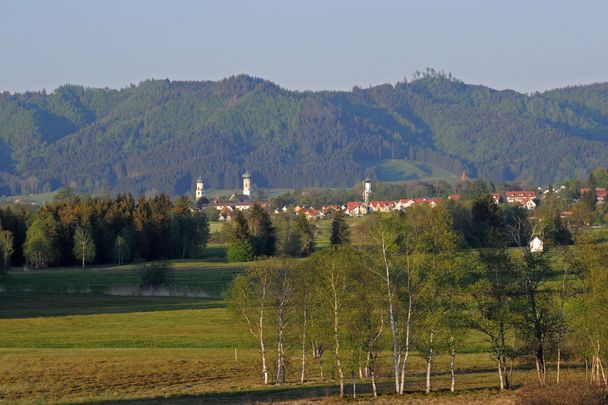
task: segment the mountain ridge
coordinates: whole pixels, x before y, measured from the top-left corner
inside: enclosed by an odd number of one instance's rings
[[[495,181],[523,179],[542,184],[555,183],[571,177],[581,177],[598,166],[606,165],[608,158],[608,83],[564,87],[540,93],[524,94],[509,90],[495,90],[482,85],[469,85],[448,75],[430,70],[412,80],[344,91],[291,91],[267,80],[245,75],[234,76],[218,81],[189,81],[149,80],[117,90],[88,88],[74,85],[61,86],[53,92],[0,93],[0,194],[38,191],[68,186],[90,193],[163,191],[178,195],[187,191],[200,174],[215,188],[237,188],[244,168],[251,169],[259,187],[350,186],[366,175],[377,179],[379,168],[365,166],[363,162],[402,159],[423,163],[458,176],[465,169],[473,176]]]

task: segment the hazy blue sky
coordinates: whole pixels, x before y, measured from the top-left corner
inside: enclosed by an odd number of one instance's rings
[[[486,84],[492,87],[531,91],[568,85],[608,80],[608,1],[511,0],[391,1],[199,1],[148,1],[118,0],[114,1],[58,0],[52,1],[2,0],[0,4],[0,90],[19,91],[45,88],[51,90],[64,83],[117,88],[149,78],[213,80],[240,73],[264,77],[290,89],[342,89],[396,81],[428,66],[448,72],[467,82]]]

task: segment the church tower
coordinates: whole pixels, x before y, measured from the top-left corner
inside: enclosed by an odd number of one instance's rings
[[[200,200],[204,197],[205,197],[204,185],[203,181],[201,177],[199,177],[196,182],[195,199],[196,203]]]
[[[372,193],[371,184],[371,180],[367,177],[366,177],[363,182],[363,200],[365,203],[369,203],[371,194]]]
[[[251,184],[251,175],[248,170],[242,175],[243,181],[243,194],[249,197],[253,196],[252,195]]]

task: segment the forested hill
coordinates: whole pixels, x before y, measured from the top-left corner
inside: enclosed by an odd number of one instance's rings
[[[546,184],[584,175],[595,167],[608,164],[608,83],[564,88],[532,95],[467,84],[431,70],[412,81],[342,92],[293,92],[256,77],[238,76],[215,82],[172,82],[168,80],[150,80],[120,90],[84,88],[67,84],[51,93],[0,94],[0,195],[53,190],[66,185],[91,193],[126,191],[137,193],[155,190],[181,194],[192,188],[193,180],[201,174],[211,188],[237,188],[244,169],[252,171],[257,187],[351,186],[365,176],[381,179],[380,166],[389,159],[402,159],[435,172],[460,174],[465,167],[470,175],[494,181],[524,179]]]

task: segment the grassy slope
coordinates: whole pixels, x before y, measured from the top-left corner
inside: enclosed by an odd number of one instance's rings
[[[362,162],[362,166],[366,168],[375,168],[377,174],[379,179],[384,182],[400,182],[416,180],[453,180],[457,178],[454,174],[442,169],[420,162],[403,159],[381,159]]]

